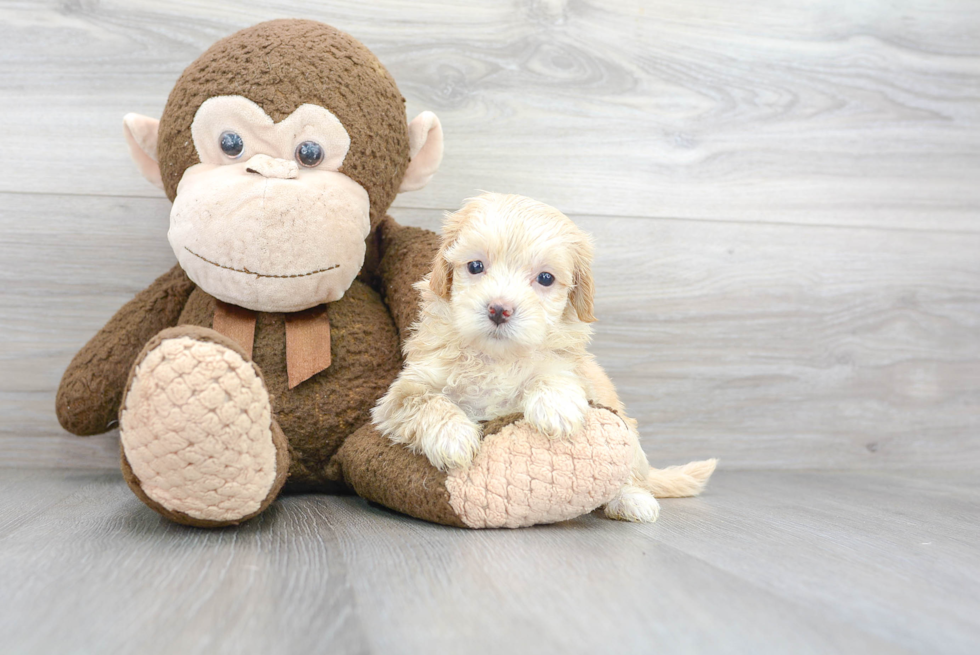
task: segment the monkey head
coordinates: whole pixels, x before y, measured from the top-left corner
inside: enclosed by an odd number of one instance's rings
[[[297,311],[342,298],[364,263],[366,238],[383,217],[397,193],[422,188],[434,174],[442,158],[442,132],[438,119],[428,111],[407,124],[403,99],[389,73],[366,47],[340,30],[309,20],[277,20],[253,26],[217,42],[183,72],[171,93],[160,121],[131,113],[124,118],[124,132],[134,159],[147,179],[163,188],[173,203],[168,238],[182,268],[201,289],[221,300],[257,311]]]

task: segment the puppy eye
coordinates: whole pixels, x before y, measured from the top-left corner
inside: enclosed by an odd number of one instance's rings
[[[472,261],[467,264],[467,269],[471,275],[476,275],[482,273],[484,270],[484,265],[482,261]]]
[[[219,138],[219,142],[222,152],[231,158],[238,158],[242,154],[244,146],[243,139],[236,132],[226,131],[221,134]]]
[[[302,143],[297,147],[295,155],[299,163],[305,167],[311,168],[316,166],[323,160],[324,154],[322,147],[317,143],[313,141],[307,141]]]
[[[537,277],[537,282],[543,286],[547,287],[552,285],[555,280],[554,276],[548,272],[541,272]]]

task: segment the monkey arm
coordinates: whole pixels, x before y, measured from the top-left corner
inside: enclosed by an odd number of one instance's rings
[[[402,340],[407,337],[407,328],[417,319],[419,308],[419,293],[411,286],[432,271],[433,262],[439,248],[439,237],[433,232],[419,228],[402,226],[389,216],[385,217],[378,226],[380,263],[378,268],[382,295],[393,317]]]
[[[146,342],[161,330],[176,325],[181,312],[195,286],[179,266],[175,265],[171,270],[160,277],[121,308],[109,321],[76,355],[68,367],[61,381],[56,398],[56,412],[62,427],[75,434],[85,436],[102,433],[108,430],[116,419],[124,389],[131,367]]]

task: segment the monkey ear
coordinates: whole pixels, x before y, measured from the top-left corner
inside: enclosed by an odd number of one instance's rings
[[[437,170],[441,162],[443,153],[443,135],[440,121],[434,113],[425,111],[410,122],[408,127],[409,137],[410,162],[398,192],[414,191],[423,188],[430,180]]]
[[[164,188],[160,169],[156,157],[159,124],[159,120],[134,113],[127,113],[123,119],[124,133],[132,158],[145,178],[160,189]]]

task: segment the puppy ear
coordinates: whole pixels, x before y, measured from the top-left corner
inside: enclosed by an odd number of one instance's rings
[[[429,279],[429,287],[436,295],[448,300],[451,296],[451,291],[453,280],[453,268],[446,256],[448,251],[455,243],[475,208],[474,202],[470,201],[459,210],[447,216],[442,229],[442,242],[433,264],[433,270]]]
[[[441,246],[435,258],[432,272],[429,279],[429,285],[431,290],[438,296],[444,299],[449,299],[451,295],[453,272],[452,268],[445,257],[445,253],[452,242],[444,238]]]
[[[573,279],[573,287],[569,297],[569,301],[581,321],[587,323],[595,322],[597,320],[594,315],[594,302],[595,290],[591,267],[593,248],[590,240],[586,236],[575,249]]]

